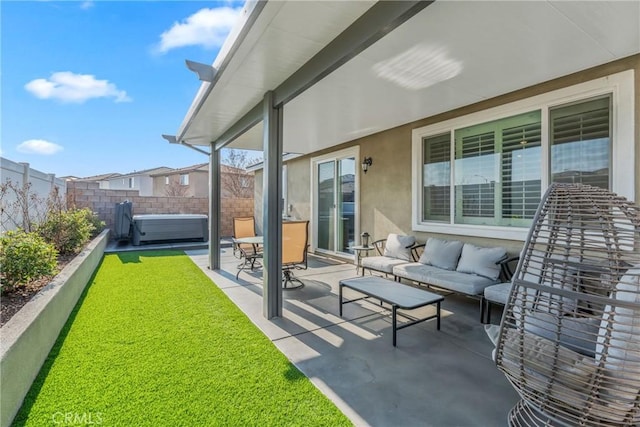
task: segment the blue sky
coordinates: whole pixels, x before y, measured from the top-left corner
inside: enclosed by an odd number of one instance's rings
[[[111,172],[123,173],[160,166],[181,167],[208,161],[206,157],[185,147],[168,144],[160,135],[176,133],[200,85],[196,75],[184,67],[185,58],[211,65],[244,2],[184,1],[2,1],[0,5],[1,51],[1,126],[0,139],[2,156],[13,161],[28,162],[35,169],[60,176],[73,175],[82,177]]]

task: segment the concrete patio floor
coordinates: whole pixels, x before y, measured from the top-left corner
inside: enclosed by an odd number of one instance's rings
[[[344,306],[343,318],[339,317],[338,280],[356,276],[355,266],[311,255],[308,270],[295,272],[305,285],[302,289],[284,291],[283,318],[266,320],[262,314],[261,271],[240,273],[239,280],[235,279],[237,261],[228,247],[222,253],[222,270],[209,271],[207,250],[202,249],[186,250],[187,254],[283,353],[358,426],[507,426],[507,414],[519,398],[502,373],[498,371],[490,357],[493,348],[479,320],[479,304],[477,300],[453,295],[446,296],[443,304],[441,331],[436,331],[435,320],[424,322],[398,332],[398,347],[392,347],[390,312],[374,303],[362,301]],[[420,316],[435,308],[427,307],[413,312]],[[345,288],[345,298],[358,295]]]

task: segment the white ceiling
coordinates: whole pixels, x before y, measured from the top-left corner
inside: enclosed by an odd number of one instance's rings
[[[443,112],[640,52],[640,1],[523,2],[437,1],[284,106],[284,152],[308,153],[416,120]],[[266,91],[275,88],[371,6],[372,2],[281,1],[268,3],[240,49],[184,135],[187,142],[201,144],[214,140],[261,100]],[[232,143],[231,147],[262,150],[262,127],[260,123]]]

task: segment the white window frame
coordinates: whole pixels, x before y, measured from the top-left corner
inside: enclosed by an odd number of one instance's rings
[[[179,181],[180,185],[184,186],[188,186],[189,184],[189,174],[181,174],[179,177]]]
[[[412,130],[412,230],[416,231],[524,241],[529,228],[462,224],[455,224],[454,204],[455,191],[451,190],[450,223],[441,223],[422,221],[422,139],[451,131],[451,140],[455,142],[454,130],[541,109],[542,142],[541,191],[543,195],[549,185],[549,160],[550,156],[549,135],[549,110],[555,107],[600,96],[612,94],[612,117],[611,140],[612,149],[611,170],[611,185],[612,191],[632,201],[635,199],[635,179],[629,179],[629,173],[635,174],[634,95],[634,71],[630,70],[553,91],[485,110]],[[455,149],[451,149],[451,185],[455,184]]]

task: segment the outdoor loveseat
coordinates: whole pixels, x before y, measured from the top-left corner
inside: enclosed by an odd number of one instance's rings
[[[485,288],[500,282],[501,262],[507,259],[506,249],[499,247],[479,247],[472,244],[458,241],[451,241],[434,238],[429,238],[426,243],[422,254],[417,262],[401,264],[393,268],[393,273],[397,280],[405,279],[428,286],[433,286],[453,292],[473,296],[482,295]]]
[[[373,242],[379,253],[377,256],[367,257],[362,260],[362,274],[366,269],[392,275],[396,281],[408,280],[429,287],[433,287],[460,294],[482,298],[485,288],[510,280],[506,264],[508,260],[506,249],[499,247],[479,247],[472,244],[453,240],[446,240],[430,237],[424,245],[415,245],[415,237],[390,234],[386,240]]]

